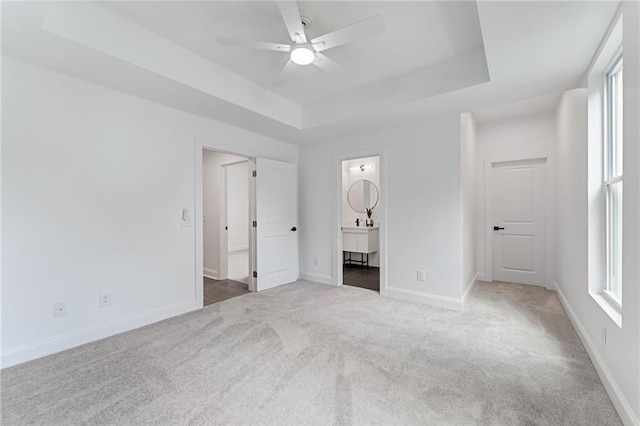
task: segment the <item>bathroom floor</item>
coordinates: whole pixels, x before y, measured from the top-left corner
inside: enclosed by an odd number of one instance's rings
[[[343,265],[343,283],[346,285],[363,288],[376,291],[380,291],[380,273],[378,267],[362,267],[358,265]]]

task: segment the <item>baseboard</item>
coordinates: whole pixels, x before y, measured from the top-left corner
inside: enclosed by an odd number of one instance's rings
[[[464,307],[464,304],[462,299],[453,298],[442,296],[418,292],[410,290],[393,287],[388,287],[385,289],[381,289],[381,296],[407,301],[421,303],[432,306],[442,308],[458,311],[462,311]]]
[[[476,279],[477,281],[488,282],[490,282],[491,281],[487,279],[485,273],[483,272],[479,272],[478,274],[477,272]]]
[[[603,384],[608,395],[622,420],[625,425],[629,425],[638,426],[640,423],[607,366],[602,359],[592,340],[565,296],[562,291],[559,285],[554,281],[554,286],[560,301],[576,331]]]
[[[203,276],[208,278],[218,280],[219,278],[219,271],[207,268],[203,268]]]
[[[331,275],[320,274],[311,272],[304,271],[300,271],[300,279],[304,280],[318,283],[331,285],[335,285],[333,278]]]
[[[470,295],[475,287],[478,280],[478,278],[479,274],[477,272],[472,279],[467,285],[467,287],[461,298],[463,307],[466,306],[467,301]]]
[[[248,246],[244,245],[246,246],[238,246],[230,247],[228,250],[228,252],[244,251],[248,250]]]
[[[202,308],[194,300],[177,304],[153,310],[75,331],[4,351],[0,355],[0,367],[5,368],[59,352],[88,343],[151,324],[175,316]]]

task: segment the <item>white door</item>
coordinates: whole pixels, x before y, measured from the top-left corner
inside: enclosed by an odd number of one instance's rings
[[[493,280],[502,281],[524,284],[544,285],[546,273],[545,268],[545,211],[545,182],[546,164],[544,160],[493,164],[492,172],[493,194],[492,212],[493,226],[488,232],[493,232]]]
[[[256,288],[259,291],[296,281],[298,277],[297,188],[297,172],[295,164],[257,158],[256,163],[256,259],[256,271],[257,275]]]

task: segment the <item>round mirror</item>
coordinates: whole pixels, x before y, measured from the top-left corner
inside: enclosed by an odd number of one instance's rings
[[[372,181],[364,179],[361,179],[354,182],[350,187],[347,194],[347,201],[353,210],[360,213],[366,213],[367,208],[373,209],[377,205],[379,198],[379,194],[377,186]]]

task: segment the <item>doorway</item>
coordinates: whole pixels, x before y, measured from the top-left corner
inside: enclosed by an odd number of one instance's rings
[[[248,251],[248,285],[242,284],[239,292],[237,288],[227,289],[221,297],[225,299],[249,292],[260,291],[294,282],[299,278],[298,264],[297,167],[296,163],[249,156],[251,153],[241,147],[239,153],[233,148],[205,138],[195,138],[195,213],[193,222],[195,238],[195,250],[194,289],[196,304],[204,306],[204,282],[209,278],[220,282],[228,278],[229,266],[228,262],[220,262],[221,245],[228,250],[228,237],[222,221],[218,219],[218,226],[213,226],[214,219],[222,216],[220,202],[220,185],[223,173],[222,164],[246,162],[249,185],[248,201],[249,209],[249,219],[246,224],[249,236]],[[226,158],[218,162],[217,166],[212,169],[215,198],[218,202],[218,207],[209,205],[205,208],[205,197],[208,175],[205,171],[205,158],[210,151]],[[205,237],[207,232],[218,233],[212,244],[207,243],[205,248]],[[206,250],[213,251],[215,264],[209,262],[205,263],[205,254]],[[189,209],[183,209],[183,215],[189,217]]]
[[[249,159],[240,156],[207,149],[203,149],[202,160],[203,240],[203,302],[204,306],[249,293],[250,246],[250,172]]]
[[[490,221],[487,228],[492,237],[491,250],[492,258],[491,267],[493,280],[513,283],[544,286],[546,278],[546,162],[546,159],[528,160],[491,163],[491,190],[487,192],[491,215],[487,217]]]
[[[342,284],[363,288],[379,292],[380,288],[380,184],[380,156],[369,156],[341,161],[341,210],[342,272]]]

